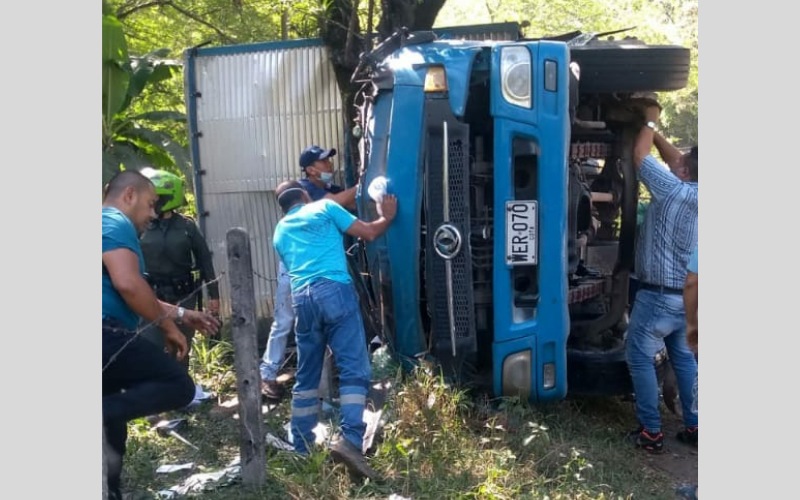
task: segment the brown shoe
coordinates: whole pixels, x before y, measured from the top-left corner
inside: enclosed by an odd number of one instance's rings
[[[274,380],[263,380],[261,387],[261,392],[263,396],[267,399],[274,400],[281,400],[284,394],[284,391],[281,385]]]
[[[378,473],[368,465],[364,456],[354,445],[342,437],[333,446],[331,450],[331,454],[335,462],[344,464],[351,473],[358,476],[368,478],[373,481],[379,479]]]

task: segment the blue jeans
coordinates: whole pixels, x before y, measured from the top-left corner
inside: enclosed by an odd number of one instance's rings
[[[295,320],[295,316],[292,307],[292,301],[289,274],[281,262],[278,269],[277,287],[274,305],[274,317],[265,351],[260,365],[261,379],[274,381],[284,360],[287,341]]]
[[[683,414],[684,423],[688,427],[698,425],[698,415],[693,410],[693,387],[697,370],[697,362],[686,341],[686,330],[685,315],[682,294],[663,294],[652,290],[638,289],[627,335],[626,346],[627,359],[636,397],[636,412],[640,423],[649,433],[661,432],[661,422],[659,410],[659,394],[655,363],[655,356],[665,345],[676,376]]]
[[[339,374],[339,389],[343,437],[361,451],[366,424],[362,421],[371,374],[365,334],[356,291],[352,283],[346,284],[321,278],[292,295],[292,304],[297,318],[295,332],[298,351],[298,369],[293,390],[291,425],[292,438],[296,452],[308,453],[308,445],[315,441],[313,430],[318,421],[319,405],[319,386],[326,348],[330,345]]]

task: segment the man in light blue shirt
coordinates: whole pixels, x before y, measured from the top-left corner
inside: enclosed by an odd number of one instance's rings
[[[387,195],[378,206],[379,219],[371,222],[362,222],[333,200],[324,199],[313,202],[299,182],[283,182],[276,190],[278,201],[285,215],[276,226],[272,243],[290,277],[293,309],[296,317],[295,330],[298,352],[298,367],[292,400],[291,432],[295,450],[302,454],[308,453],[309,444],[314,442],[313,430],[318,421],[319,403],[319,386],[326,346],[331,348],[339,372],[342,425],[342,436],[332,448],[333,459],[343,462],[352,473],[372,479],[377,478],[377,473],[367,464],[362,450],[365,427],[363,416],[371,375],[367,345],[357,294],[349,274],[343,243],[343,234],[371,241],[385,233],[398,210],[395,196]]]

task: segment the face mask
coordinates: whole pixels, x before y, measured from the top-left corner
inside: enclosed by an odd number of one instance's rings
[[[321,172],[320,175],[320,179],[323,183],[328,184],[330,184],[333,180],[333,173],[327,172]]]

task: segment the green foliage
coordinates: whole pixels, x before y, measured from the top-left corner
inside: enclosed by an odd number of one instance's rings
[[[122,23],[112,15],[103,15],[103,173],[103,184],[120,169],[137,169],[147,166],[170,169],[182,174],[189,172],[189,156],[185,146],[175,140],[172,133],[164,124],[185,122],[185,114],[172,110],[150,110],[141,113],[132,105],[141,98],[146,88],[172,79],[180,70],[180,63],[164,59],[170,51],[164,48],[149,52],[141,56],[133,56],[129,54]],[[107,12],[111,9],[104,3],[103,10]]]
[[[496,500],[513,499],[614,500],[643,498],[663,500],[674,498],[672,481],[645,455],[634,451],[619,434],[619,428],[632,417],[633,406],[609,400],[566,401],[534,408],[513,398],[494,400],[471,396],[449,385],[429,369],[420,368],[395,384],[383,409],[386,423],[368,460],[383,477],[381,482],[353,482],[342,465],[334,465],[326,448],[316,448],[309,457],[267,448],[267,483],[258,493],[238,484],[203,493],[196,498],[226,500],[245,498],[384,499],[394,494],[417,500],[449,499]],[[158,475],[153,472],[160,464],[194,462],[207,473],[223,468],[239,453],[240,427],[235,417],[212,416],[209,402],[188,416],[189,428],[181,434],[200,449],[195,451],[174,439],[156,435],[144,421],[131,422],[125,468],[126,488],[147,495],[179,483],[188,474]],[[194,378],[218,393],[221,402],[235,397],[235,387],[207,386],[206,373],[232,371],[229,352],[212,361],[205,350],[192,365]],[[289,420],[291,403],[288,398],[265,414],[265,432],[285,438],[284,424]],[[681,425],[673,416],[670,425]]]
[[[659,94],[659,100],[664,109],[661,122],[664,134],[675,140],[676,146],[681,147],[698,144],[698,0],[668,0],[660,1],[638,0],[463,0],[456,2],[447,2],[437,18],[436,26],[448,26],[511,21],[530,24],[524,30],[527,37],[540,37],[576,31],[600,33],[633,27],[633,30],[614,35],[617,39],[632,35],[650,44],[670,44],[679,45],[691,48],[691,67],[688,84],[683,90]]]

